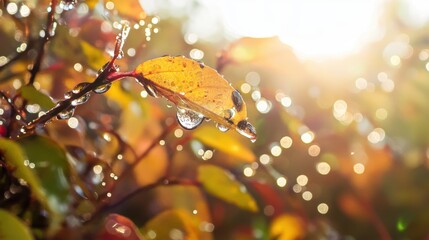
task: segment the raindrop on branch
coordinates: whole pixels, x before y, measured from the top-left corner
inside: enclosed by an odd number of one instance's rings
[[[94,93],[101,94],[106,92],[110,89],[111,85],[111,83],[106,83],[108,84],[104,84],[99,86],[93,90]]]
[[[180,125],[184,128],[189,130],[193,129],[197,127],[201,124],[204,119],[204,117],[202,114],[189,109],[181,108],[178,107],[177,115],[177,119]]]
[[[87,93],[82,96],[72,101],[71,104],[74,106],[80,105],[88,101],[90,97],[90,95],[91,94]]]
[[[64,120],[64,119],[68,119],[73,116],[75,108],[71,107],[73,108],[69,108],[61,112],[57,115],[57,119]]]

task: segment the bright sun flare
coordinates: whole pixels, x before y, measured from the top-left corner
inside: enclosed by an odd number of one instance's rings
[[[185,35],[189,34],[208,41],[217,41],[222,30],[226,28],[226,35],[232,40],[242,37],[267,37],[278,36],[282,42],[292,47],[297,56],[303,59],[322,59],[339,57],[358,52],[366,43],[383,38],[384,32],[379,23],[386,0],[232,0],[199,0],[195,2],[187,0],[140,0],[147,12],[156,14],[168,12],[167,16],[185,17],[189,19],[183,30]],[[401,10],[401,19],[417,28],[429,20],[429,0],[395,0]]]
[[[291,46],[300,58],[317,58],[336,57],[356,52],[363,44],[380,36],[378,25],[382,0],[309,0],[291,0],[266,2],[261,0],[239,0],[231,1],[223,0],[218,2],[223,13],[223,19],[230,33],[241,36],[258,37],[278,36],[282,42]]]

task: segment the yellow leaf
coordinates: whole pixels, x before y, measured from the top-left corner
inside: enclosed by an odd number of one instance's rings
[[[233,88],[230,83],[223,78],[217,71],[198,62],[184,57],[172,57],[168,56],[154,59],[145,62],[138,66],[135,72],[140,75],[140,83],[150,92],[161,95],[177,105],[179,109],[178,114],[179,123],[186,129],[192,129],[198,126],[202,121],[204,117],[209,118],[222,125],[222,128],[235,128],[238,132],[252,140],[256,140],[256,133],[255,129],[247,120],[247,109],[243,99],[238,91]]]
[[[235,136],[218,131],[218,130],[208,126],[203,126],[193,132],[193,137],[197,139],[206,145],[212,147],[229,155],[239,160],[247,162],[251,162],[255,161],[255,156],[253,152],[246,146],[241,143]]]
[[[235,205],[241,208],[254,212],[258,211],[258,207],[256,202],[253,198],[247,191],[245,187],[241,183],[236,180],[232,174],[219,167],[212,165],[207,164],[205,165],[201,165],[198,169],[198,179],[199,181],[207,192],[225,201]]]
[[[288,240],[303,239],[305,235],[305,228],[304,223],[302,219],[295,215],[289,214],[283,214],[275,219],[272,223],[270,229],[270,239],[284,240]]]

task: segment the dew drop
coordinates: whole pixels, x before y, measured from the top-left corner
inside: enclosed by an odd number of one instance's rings
[[[190,130],[195,128],[201,124],[204,119],[204,116],[201,114],[192,110],[178,107],[178,110],[176,115],[179,123],[183,128]]]
[[[237,124],[237,126],[236,130],[242,135],[250,139],[252,143],[256,141],[256,131],[253,125],[248,122],[249,121],[243,120]]]
[[[90,95],[91,94],[87,93],[82,96],[72,101],[71,104],[74,106],[80,105],[88,101],[90,97]]]
[[[235,116],[236,111],[233,109],[228,109],[224,111],[224,118],[228,120],[229,120]]]
[[[117,59],[122,59],[124,57],[124,53],[123,50],[120,50],[117,56]]]
[[[221,124],[217,123],[216,126],[221,132],[226,132],[230,129],[229,128]]]
[[[67,109],[61,112],[57,115],[57,119],[64,120],[64,119],[68,119],[73,116],[75,108],[72,107],[72,108]]]
[[[104,84],[99,86],[93,90],[94,93],[101,94],[106,92],[110,89],[111,85],[111,83],[106,83],[108,84]]]
[[[65,93],[64,96],[65,99],[70,99],[73,94],[73,92],[71,91],[69,91]]]
[[[78,84],[73,88],[72,93],[77,94],[84,88],[90,84],[87,82],[83,82]]]

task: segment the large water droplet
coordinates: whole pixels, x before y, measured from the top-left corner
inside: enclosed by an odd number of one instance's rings
[[[106,83],[108,84],[104,84],[99,86],[92,91],[96,93],[98,94],[101,94],[106,92],[110,89],[111,85],[111,83]]]
[[[61,120],[68,119],[73,116],[75,108],[72,107],[72,108],[67,109],[61,112],[57,115],[57,119],[63,119]]]
[[[229,128],[221,124],[217,123],[216,126],[221,132],[226,132],[230,129]]]
[[[195,128],[201,124],[204,119],[204,117],[202,114],[189,109],[184,108],[180,108],[178,107],[177,115],[177,119],[180,125],[184,128],[190,130]]]
[[[155,88],[149,84],[144,84],[146,85],[143,85],[145,89],[148,93],[151,96],[157,98],[159,97],[157,92]]]
[[[256,131],[252,124],[245,120],[241,120],[237,125],[237,126],[236,130],[242,135],[248,138],[253,142],[257,141],[256,140]]]

